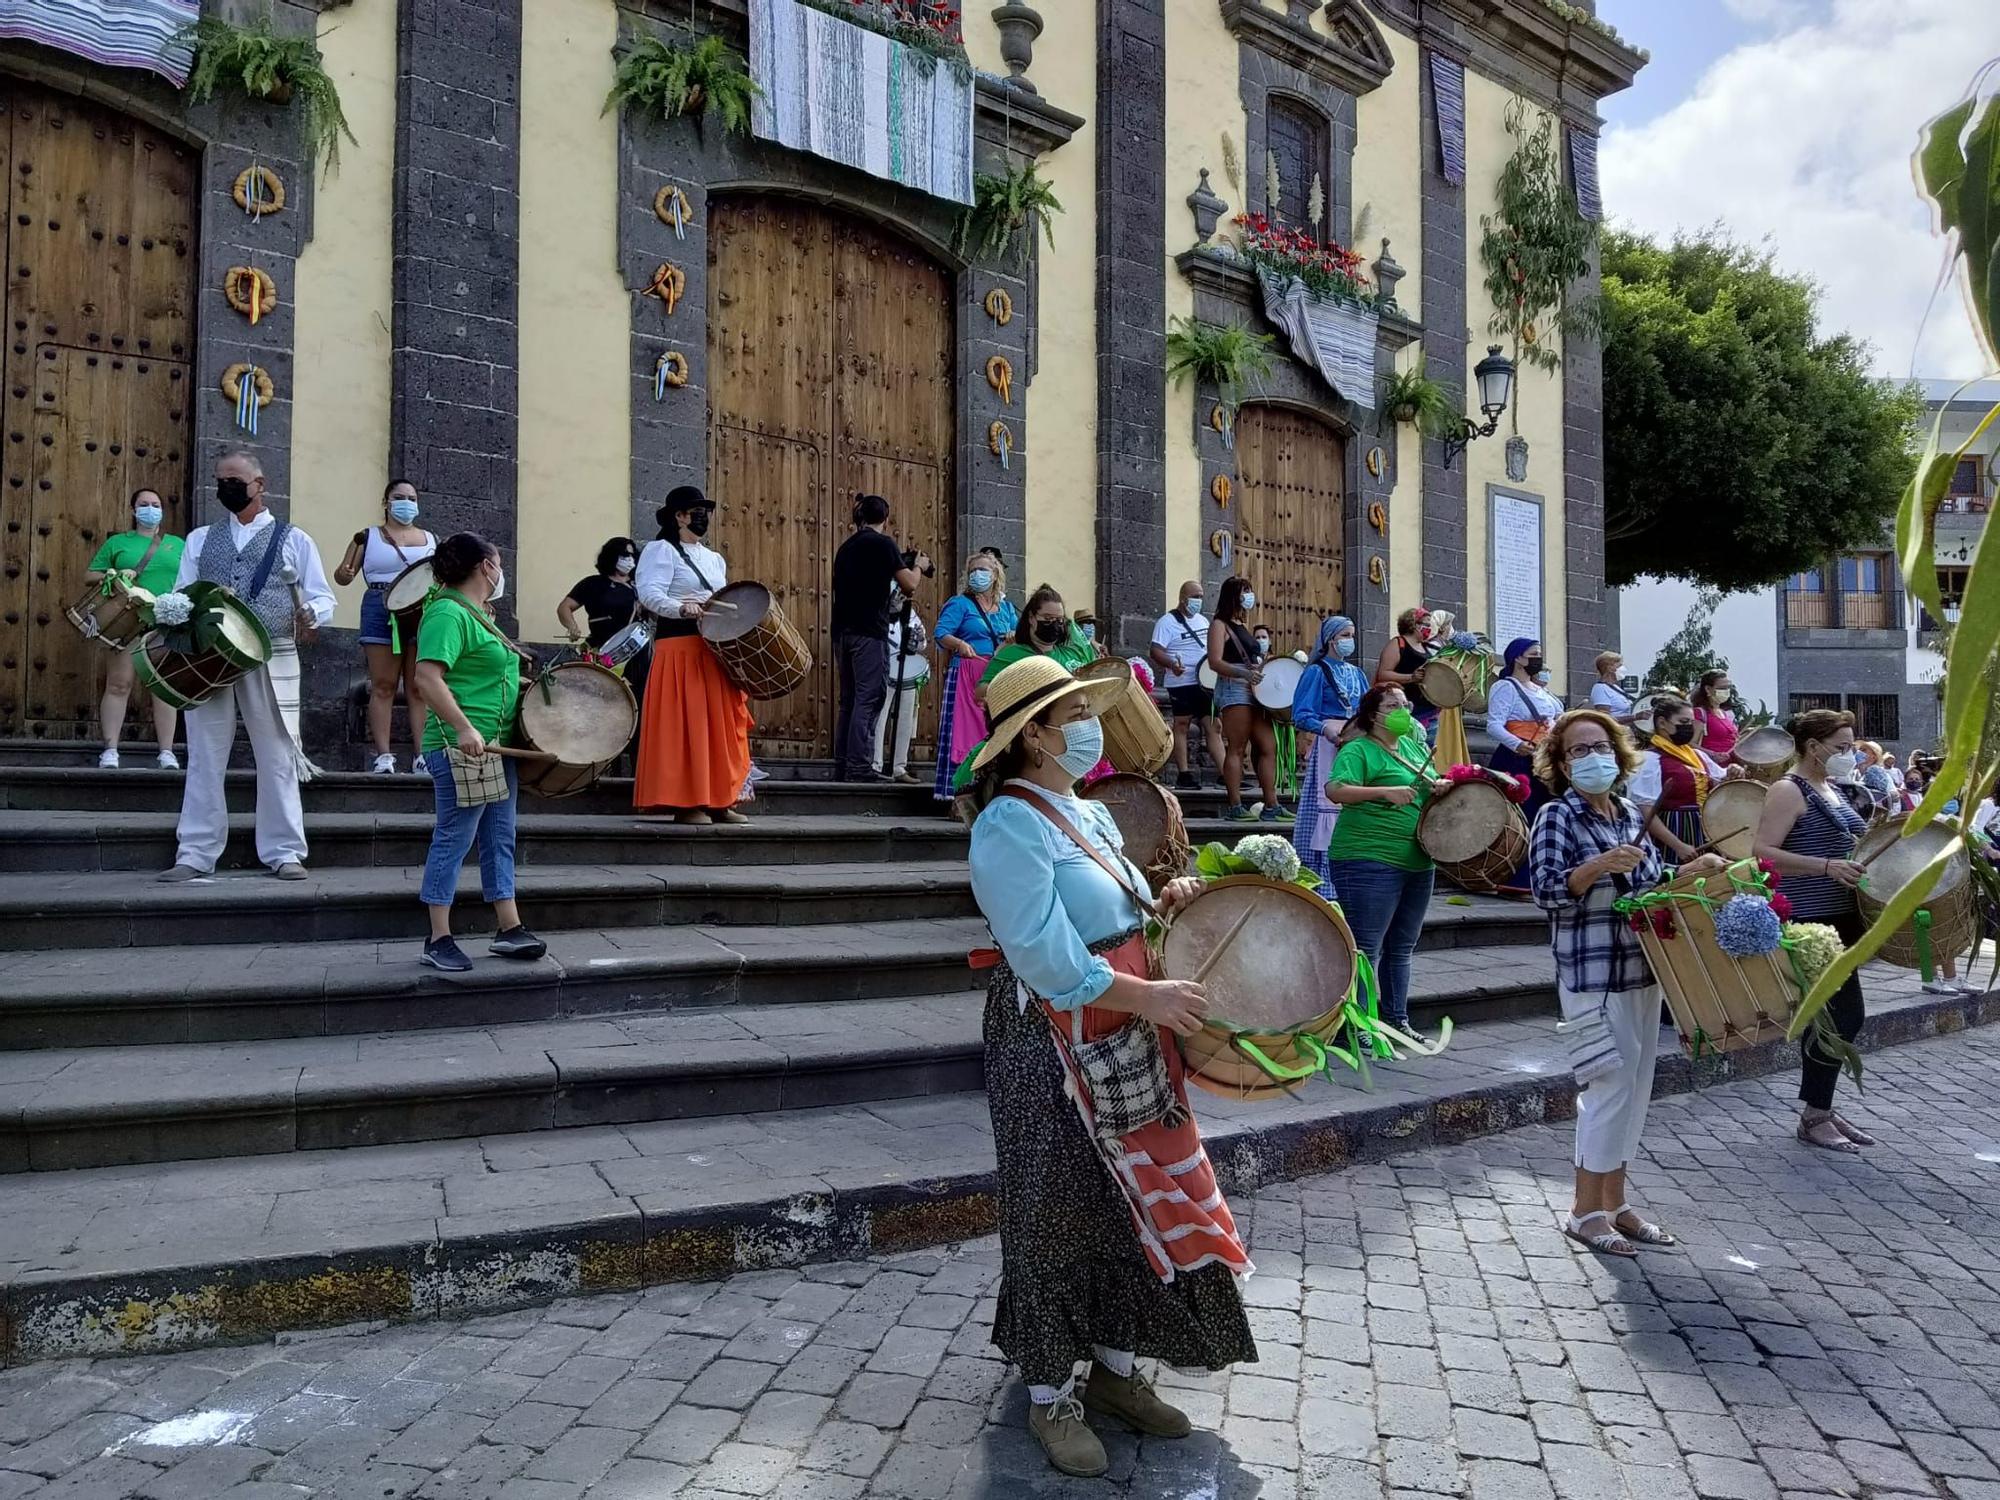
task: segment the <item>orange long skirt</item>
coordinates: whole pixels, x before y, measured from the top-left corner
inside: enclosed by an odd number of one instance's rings
[[[698,636],[676,636],[656,641],[647,685],[636,771],[634,801],[636,809],[728,809],[738,801],[751,766],[749,738],[753,722],[746,695],[731,682],[714,654]]]

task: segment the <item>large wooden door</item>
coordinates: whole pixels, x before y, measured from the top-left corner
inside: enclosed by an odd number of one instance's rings
[[[1346,445],[1338,433],[1312,417],[1286,408],[1255,405],[1239,409],[1235,424],[1238,473],[1234,571],[1250,579],[1259,601],[1252,618],[1272,627],[1273,650],[1286,654],[1314,648],[1321,619],[1341,607],[1344,595],[1342,534]]]
[[[949,274],[913,247],[874,226],[820,207],[775,197],[712,201],[709,231],[711,492],[720,502],[713,537],[735,576],[769,586],[813,649],[815,671],[797,693],[757,707],[759,754],[811,758],[830,754],[837,702],[829,626],[832,555],[849,533],[852,498],[858,492],[880,493],[891,502],[897,541],[930,552],[945,575],[955,571],[952,441],[953,312]],[[938,693],[925,693],[914,755],[933,753]],[[920,595],[919,610],[933,624],[943,582]]]
[[[198,156],[192,148],[102,106],[1,77],[0,175],[5,181],[4,379],[0,384],[0,732],[62,737],[92,733],[105,659],[101,648],[85,643],[62,612],[81,591],[85,568],[107,533],[129,526],[129,495],[143,485],[162,493],[168,529],[185,535],[191,445],[190,373],[194,344]]]

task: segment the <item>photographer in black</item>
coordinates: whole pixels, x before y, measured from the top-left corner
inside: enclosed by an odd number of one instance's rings
[[[924,552],[902,552],[887,531],[890,505],[879,495],[861,494],[855,497],[853,516],[856,532],[840,546],[833,560],[831,626],[839,679],[839,709],[833,749],[834,778],[839,781],[880,781],[886,778],[871,768],[873,732],[887,693],[889,614],[892,585],[913,597],[921,579],[935,572],[930,558]]]

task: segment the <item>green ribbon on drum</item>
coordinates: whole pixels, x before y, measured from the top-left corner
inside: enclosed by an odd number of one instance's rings
[[[1356,979],[1336,1011],[1337,1023],[1326,1030],[1302,1029],[1286,1033],[1236,1031],[1230,1037],[1230,1045],[1276,1083],[1295,1084],[1320,1074],[1331,1076],[1331,1065],[1336,1059],[1355,1072],[1363,1091],[1373,1092],[1371,1060],[1401,1060],[1406,1056],[1437,1056],[1449,1042],[1454,1028],[1449,1017],[1441,1021],[1437,1041],[1425,1041],[1379,1017],[1379,988],[1374,968],[1365,953],[1355,952]],[[1271,1057],[1259,1043],[1250,1039],[1253,1035],[1268,1041],[1286,1042],[1306,1060],[1292,1067]],[[1351,1038],[1348,1046],[1337,1040],[1344,1030]]]

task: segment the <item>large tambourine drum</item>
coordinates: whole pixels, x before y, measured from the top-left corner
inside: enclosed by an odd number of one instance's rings
[[[731,680],[754,702],[782,698],[800,687],[811,670],[812,658],[805,641],[766,587],[750,580],[725,585],[710,597],[719,608],[705,609],[697,624],[701,636],[717,656]]]
[[[1777,725],[1764,725],[1742,734],[1735,743],[1733,755],[1751,778],[1768,785],[1782,779],[1796,762],[1796,746],[1790,733]]]
[[[1454,650],[1430,658],[1418,671],[1418,688],[1432,705],[1439,708],[1458,707],[1469,713],[1483,713],[1487,706],[1487,686],[1500,675],[1499,664],[1484,652]]]
[[[1099,714],[1105,741],[1104,755],[1118,771],[1150,776],[1164,766],[1172,753],[1172,735],[1159,709],[1139,683],[1128,662],[1115,656],[1086,664],[1074,673],[1079,680],[1121,679],[1125,689]]]
[[[410,564],[387,587],[384,602],[387,611],[395,621],[401,644],[406,651],[414,644],[425,604],[434,590],[435,582],[431,558],[422,558]]]
[[[1305,665],[1291,657],[1267,658],[1262,665],[1260,678],[1251,690],[1254,701],[1263,707],[1276,722],[1290,723],[1293,699],[1298,685],[1306,669]]]
[[[112,572],[100,581],[87,585],[82,595],[65,609],[65,615],[86,640],[117,653],[129,651],[143,639],[148,629],[130,583],[120,573]]]
[[[181,651],[168,646],[166,636],[158,630],[149,635],[133,658],[137,678],[155,698],[179,710],[195,707],[257,668],[269,663],[273,645],[265,626],[247,604],[226,591],[218,590],[213,599],[222,612],[221,626],[212,645],[203,650]]]
[[[623,753],[637,728],[637,704],[631,689],[619,674],[594,662],[572,661],[557,666],[522,688],[516,733],[522,747],[552,758],[522,761],[518,778],[521,789],[546,798],[568,797],[589,788]]]
[[[1293,1091],[1318,1070],[1312,1049],[1301,1038],[1328,1044],[1343,1025],[1342,1006],[1352,992],[1358,968],[1356,943],[1338,909],[1301,887],[1252,875],[1227,877],[1211,883],[1176,914],[1163,939],[1162,966],[1168,978],[1191,979],[1202,971],[1209,1015],[1199,1033],[1178,1038],[1190,1081],[1212,1094],[1241,1099],[1269,1098]],[[1210,957],[1226,942],[1226,948],[1208,968]]]
[[[1764,782],[1743,778],[1714,784],[1702,809],[1702,828],[1709,845],[1732,861],[1753,858],[1755,837],[1769,788]]]
[[[1105,804],[1118,828],[1126,856],[1145,873],[1151,890],[1157,896],[1171,880],[1189,874],[1191,852],[1179,799],[1146,775],[1121,773],[1104,777],[1079,790],[1080,797]]]
[[[1979,932],[1979,917],[1969,856],[1962,850],[1949,859],[1915,917],[1891,935],[1876,956],[1904,968],[1921,970],[1926,946],[1931,962],[1965,953]],[[1909,815],[1895,815],[1872,829],[1859,842],[1854,858],[1867,866],[1864,882],[1855,894],[1861,918],[1872,925],[1908,882],[1935,859],[1957,830],[1947,819],[1936,819],[1903,838]],[[1918,920],[1928,912],[1927,942],[1920,942]]]
[[[1198,666],[1196,674],[1197,684],[1212,694],[1216,691],[1219,681],[1219,676],[1215,668],[1204,655]]]
[[[1429,801],[1419,818],[1416,841],[1448,881],[1474,894],[1492,894],[1501,889],[1528,854],[1528,832],[1517,807],[1499,787],[1482,779],[1455,784]]]

